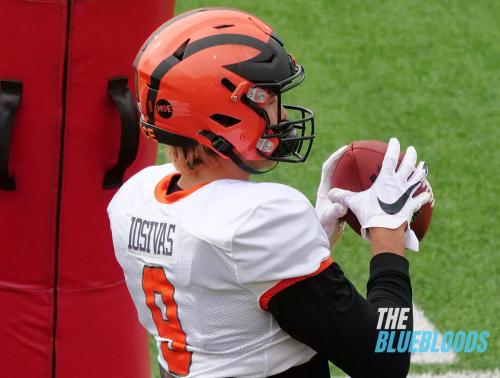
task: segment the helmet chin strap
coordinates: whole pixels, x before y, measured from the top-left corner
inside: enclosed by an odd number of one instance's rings
[[[198,133],[210,141],[213,148],[221,154],[230,158],[232,162],[236,164],[239,168],[246,172],[250,174],[261,174],[266,173],[273,169],[276,165],[270,169],[265,171],[260,171],[256,170],[249,166],[238,156],[234,150],[234,146],[221,136],[215,134],[207,130],[203,130]]]

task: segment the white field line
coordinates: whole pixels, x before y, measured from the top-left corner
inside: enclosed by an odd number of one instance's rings
[[[429,373],[409,375],[407,378],[500,378],[500,370],[495,370],[493,371],[462,371],[450,372],[439,374],[435,374]],[[342,378],[339,376],[332,376],[332,378]]]
[[[406,378],[500,378],[500,370],[486,370],[484,371],[451,371],[447,373],[439,374],[426,373],[424,374],[411,374]],[[332,378],[343,378],[348,376],[339,376],[337,375],[333,376],[332,374]]]
[[[428,373],[422,374],[410,374],[407,378],[500,378],[500,370],[486,370],[484,371],[450,371],[449,373],[437,374]],[[342,378],[339,376],[332,376],[332,378]]]
[[[432,373],[413,375],[409,375],[408,378],[500,378],[500,371],[496,370],[494,371],[467,371],[451,372],[440,374],[430,374]]]
[[[500,378],[500,370],[495,370],[493,371],[455,371],[439,374],[428,373],[420,374],[411,374],[406,378]],[[459,359],[456,354],[452,352],[431,353],[413,353],[411,357],[412,364],[436,364],[434,363],[450,364],[455,362]],[[433,331],[437,329],[426,317],[423,311],[413,303],[414,330],[427,331]],[[438,348],[442,342],[442,335],[440,332],[438,339]],[[332,376],[332,378],[341,378],[338,376]]]
[[[434,353],[430,352],[412,353],[411,358],[411,362],[414,364],[450,364],[457,361],[457,355],[451,351],[447,352],[440,352]],[[435,331],[436,327],[429,321],[422,310],[414,303],[413,305],[414,331]],[[442,341],[442,334],[439,332],[437,347],[440,348]],[[427,377],[426,375],[421,377]]]

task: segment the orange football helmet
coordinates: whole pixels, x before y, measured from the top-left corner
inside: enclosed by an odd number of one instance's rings
[[[281,119],[281,94],[301,83],[304,78],[304,70],[285,50],[282,42],[269,26],[254,16],[236,9],[218,8],[196,9],[180,15],[165,23],[152,34],[141,48],[135,60],[137,98],[141,126],[148,136],[162,143],[177,146],[193,146],[198,143],[209,147],[224,158],[230,159],[248,173],[260,173],[247,166],[243,160],[269,160],[293,162],[304,162],[309,154],[314,136],[314,116],[311,110],[298,106],[283,105],[289,115],[286,120]],[[273,95],[277,95],[278,119],[273,125],[263,107]]]

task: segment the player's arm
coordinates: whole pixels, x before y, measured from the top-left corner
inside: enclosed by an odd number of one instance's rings
[[[372,258],[370,265],[370,277],[367,284],[367,299],[363,298],[344,274],[340,267],[335,263],[320,273],[292,285],[273,296],[270,300],[268,308],[283,329],[293,337],[314,349],[324,358],[330,360],[352,377],[405,377],[409,369],[410,353],[375,353],[375,346],[378,335],[377,324],[379,317],[378,308],[383,307],[412,308],[412,293],[407,260],[400,255],[389,253],[379,253]],[[410,311],[406,330],[412,330],[412,317]]]
[[[372,243],[372,260],[370,266],[370,276],[367,286],[367,299],[363,298],[346,278],[338,265],[334,264],[320,273],[299,282],[276,294],[269,302],[269,308],[281,327],[294,337],[310,346],[354,377],[404,377],[409,371],[410,353],[374,353],[378,335],[379,307],[411,308],[412,296],[407,260],[403,257],[405,245],[418,250],[418,243],[413,233],[407,226],[414,212],[430,198],[428,192],[413,198],[412,194],[425,178],[427,171],[422,163],[415,169],[416,151],[410,146],[398,170],[399,142],[395,139],[391,139],[380,173],[372,188],[364,192],[356,193],[338,189],[329,190],[328,197],[333,204],[348,207],[353,211],[362,226],[363,236]],[[318,191],[319,195],[324,184],[325,168],[330,172],[334,167],[326,167],[328,160],[323,167],[322,182]],[[389,212],[382,208],[380,199],[393,204]],[[405,329],[412,330],[411,312]],[[321,221],[321,214],[316,206],[321,223],[325,229],[325,220]],[[329,160],[335,160],[336,152]],[[327,185],[332,177],[327,177]]]
[[[306,199],[289,192],[287,198],[281,197],[261,203],[238,228],[233,239],[231,255],[241,284],[256,292],[261,307],[271,312],[282,328],[295,338],[319,352],[323,358],[330,360],[354,377],[374,376],[381,377],[388,376],[392,378],[404,375],[408,369],[409,357],[405,355],[375,354],[376,328],[378,317],[377,307],[411,307],[411,289],[406,258],[393,254],[379,254],[371,261],[371,275],[368,284],[368,298],[364,299],[346,278],[338,265],[331,263],[328,239],[312,208]],[[365,375],[370,370],[378,375]],[[409,319],[408,330],[412,329]]]

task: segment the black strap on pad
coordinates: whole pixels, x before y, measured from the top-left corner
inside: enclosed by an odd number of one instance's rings
[[[118,109],[120,115],[121,125],[121,141],[118,159],[114,167],[108,170],[105,175],[103,185],[103,189],[112,189],[121,186],[123,182],[123,177],[126,170],[134,161],[137,155],[139,143],[139,135],[138,116],[137,111],[133,97],[127,86],[128,77],[119,77],[108,80],[108,92]]]
[[[11,191],[15,191],[15,183],[14,176],[10,176],[8,172],[10,146],[14,117],[21,99],[22,89],[22,83],[17,81],[12,81],[2,80],[0,83],[0,189]]]

